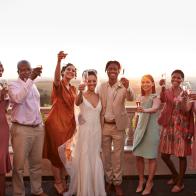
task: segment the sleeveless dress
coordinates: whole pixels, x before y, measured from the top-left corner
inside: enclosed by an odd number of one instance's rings
[[[100,119],[101,103],[99,99],[99,101],[96,107],[95,107],[83,97],[83,102],[80,106],[80,118],[82,118],[81,122],[82,122],[79,126],[78,130],[72,142],[71,147],[71,155],[66,157],[64,152],[69,145],[66,143],[59,148],[59,153],[62,160],[64,164],[66,169],[70,176],[70,182],[69,191],[64,194],[64,196],[69,196],[75,194],[78,196],[106,196],[104,182],[104,172],[100,154],[101,150],[101,128]]]
[[[157,113],[138,113],[139,117],[138,122],[136,129],[134,133],[133,148],[133,153],[135,156],[139,156],[148,159],[154,159],[156,158],[158,154],[158,150],[160,135],[160,128],[157,122],[158,116],[159,116],[159,112],[155,112]],[[151,94],[148,98],[141,102],[141,106],[146,109],[152,107],[153,101],[153,100],[156,96],[155,94]]]
[[[66,88],[64,83],[62,80],[59,85],[60,86],[57,86],[53,85],[52,100],[52,107],[46,120],[45,125],[45,137],[44,141],[43,158],[49,159],[53,165],[59,168],[63,167],[63,165],[59,157],[58,151],[58,147],[63,144],[70,139],[73,135],[75,131],[76,125],[74,111],[74,103],[75,99],[76,91],[75,87],[70,85],[69,89]]]
[[[6,117],[5,110],[7,103],[7,101],[3,101],[5,100],[1,101],[0,102],[0,174],[4,174],[9,172],[11,169],[11,164],[9,154],[8,148],[9,142],[9,128],[8,123]]]

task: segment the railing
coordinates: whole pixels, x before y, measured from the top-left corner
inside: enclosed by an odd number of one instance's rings
[[[133,128],[131,122],[136,110],[136,107],[133,107],[129,106],[131,107],[126,107],[129,117],[129,127],[126,131],[126,136],[127,134],[124,150],[125,148],[124,165],[124,175],[128,176],[132,175],[136,175],[135,162],[135,158],[132,153],[131,150],[131,148],[133,140]],[[158,169],[156,173],[156,174],[161,175],[166,175],[170,173],[168,169],[163,162],[159,155],[158,160]],[[44,159],[42,162],[43,167],[42,168],[42,175],[45,176],[51,176],[52,174],[51,170],[50,163],[48,160]],[[43,107],[45,108],[41,108],[41,112],[44,118],[46,118],[50,110],[50,107]],[[196,170],[191,170],[188,168],[186,173],[192,174],[196,174]],[[173,160],[175,165],[178,166],[178,159],[177,159],[174,157],[172,157]],[[28,176],[28,173],[27,166],[25,166],[25,175]],[[10,123],[10,110],[8,113],[8,119]],[[12,157],[12,149],[10,145],[10,149],[11,159]],[[188,162],[190,162],[190,157],[188,157]],[[10,173],[7,175],[9,176],[12,174]]]

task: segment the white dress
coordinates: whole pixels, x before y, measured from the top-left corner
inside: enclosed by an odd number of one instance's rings
[[[100,120],[101,102],[100,99],[96,107],[93,107],[91,103],[89,102],[83,97],[83,102],[80,106],[80,121],[82,121],[79,126],[79,128],[71,144],[65,144],[59,147],[59,154],[64,164],[67,171],[70,176],[70,183],[68,192],[65,193],[64,196],[72,195],[73,194],[77,194],[77,196],[106,196],[104,182],[104,173],[103,166],[100,154],[101,148],[101,127]],[[70,145],[71,151],[71,158],[66,159],[65,154],[65,149]]]

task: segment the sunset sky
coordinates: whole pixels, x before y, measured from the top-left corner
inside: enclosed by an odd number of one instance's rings
[[[97,69],[101,79],[107,76],[104,72],[105,65],[108,60],[118,60],[122,65],[125,70],[125,76],[130,78],[142,76],[144,74],[149,73],[158,78],[163,72],[169,75],[175,69],[182,69],[186,76],[196,76],[196,2],[187,0],[163,0],[165,1],[156,0],[91,0],[0,0],[0,61],[4,64],[5,72],[4,77],[8,79],[17,78],[16,65],[19,60],[26,59],[30,61],[33,67],[39,64],[43,64],[43,72],[42,77],[52,78],[55,68],[57,55],[58,51],[63,50],[68,54],[67,58],[64,63],[71,62],[77,66],[79,77],[84,69],[91,68]]]

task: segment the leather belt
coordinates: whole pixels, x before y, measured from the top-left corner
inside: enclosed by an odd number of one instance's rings
[[[16,122],[11,122],[13,123],[21,126],[25,126],[35,128],[39,126],[41,124],[31,125],[27,124],[23,124]]]
[[[116,122],[114,121],[106,121],[104,118],[104,123],[107,124],[116,124]]]

